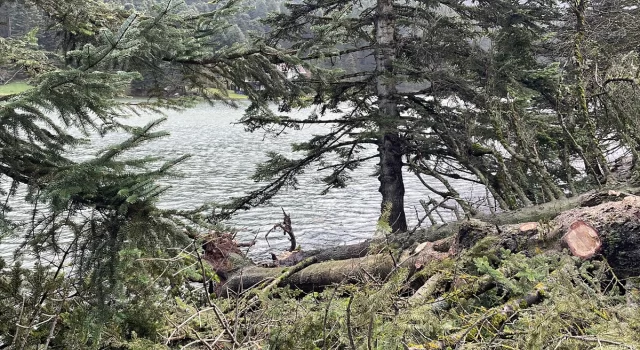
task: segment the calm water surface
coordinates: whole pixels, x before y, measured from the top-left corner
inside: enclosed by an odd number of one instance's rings
[[[325,126],[313,126],[285,133],[276,138],[261,132],[248,133],[241,125],[234,124],[243,116],[243,110],[221,105],[211,106],[204,104],[183,112],[167,111],[168,119],[160,128],[171,132],[170,136],[144,145],[129,154],[133,156],[158,155],[170,158],[191,154],[191,158],[176,168],[184,177],[164,181],[172,188],[161,197],[160,206],[164,208],[192,209],[206,202],[223,202],[233,197],[240,196],[262,185],[249,179],[258,163],[266,160],[266,152],[272,151],[293,155],[289,144],[306,140],[329,129]],[[281,206],[290,214],[297,239],[302,247],[308,249],[352,243],[370,238],[375,231],[381,198],[376,177],[372,176],[376,160],[371,160],[352,173],[353,180],[347,188],[334,190],[324,195],[320,194],[324,188],[320,180],[322,174],[311,168],[300,177],[300,189],[287,189],[277,196],[266,206],[239,213],[230,223],[241,229],[237,240],[252,240],[257,234],[257,244],[252,249],[252,256],[258,259],[268,258],[268,252],[276,252],[288,248],[288,242],[281,232],[270,234],[269,246],[264,238],[265,233],[276,223],[282,220]],[[405,175],[407,217],[411,226],[416,223],[415,208],[420,208],[419,200],[427,199],[430,193],[410,174]],[[123,140],[127,135],[112,134],[103,138],[95,137],[90,145],[74,150],[78,159],[84,158],[111,144]],[[481,197],[485,195],[483,188],[465,183],[454,183],[463,197]],[[160,116],[151,114],[129,119],[130,124],[143,125]],[[0,247],[0,256],[7,258],[11,255],[15,242],[5,242]],[[292,113],[293,117],[303,118],[308,115],[309,109]],[[17,213],[23,208],[15,207]],[[373,148],[367,152],[375,153]]]

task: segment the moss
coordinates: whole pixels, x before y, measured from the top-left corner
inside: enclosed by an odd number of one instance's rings
[[[474,143],[471,145],[471,149],[470,151],[471,155],[476,156],[481,156],[489,154],[493,154],[493,150],[487,147],[482,146],[478,143]]]

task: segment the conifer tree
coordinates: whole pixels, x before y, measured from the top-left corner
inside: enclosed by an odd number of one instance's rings
[[[195,102],[195,96],[169,97],[158,95],[157,101],[132,105],[120,99],[142,69],[178,72],[185,90],[209,101],[216,97],[225,100],[227,82],[244,87],[256,104],[265,104],[264,99],[296,90],[273,65],[272,60],[283,58],[278,51],[258,42],[253,48],[243,45],[221,46],[216,41],[228,26],[225,19],[235,11],[235,1],[220,3],[215,11],[201,14],[190,12],[183,2],[171,0],[156,4],[152,11],[143,13],[114,8],[102,1],[59,0],[34,0],[27,3],[52,21],[48,27],[58,39],[57,51],[45,51],[39,46],[35,31],[24,37],[0,38],[0,65],[19,65],[29,73],[32,89],[22,93],[0,96],[0,179],[8,199],[19,200],[16,189],[23,188],[27,193],[23,200],[30,204],[29,220],[10,221],[8,205],[2,208],[0,241],[10,235],[23,239],[10,267],[0,260],[0,348],[10,347],[22,349],[44,346],[64,348],[99,348],[110,342],[138,335],[157,337],[153,320],[160,316],[158,298],[170,298],[166,290],[176,291],[182,286],[181,278],[161,273],[182,264],[171,248],[187,249],[199,230],[207,227],[206,207],[190,212],[157,209],[156,201],[166,188],[155,183],[162,177],[175,175],[173,168],[188,156],[168,160],[157,157],[135,159],[125,156],[131,149],[167,134],[158,130],[162,118],[142,127],[127,126],[126,117],[144,110],[160,111],[164,108],[186,108]],[[111,146],[88,160],[78,161],[69,156],[69,151],[85,142],[90,133],[106,134],[113,131],[126,132],[131,136],[122,143]],[[159,90],[168,84],[169,78],[159,74],[155,83]],[[269,88],[258,92],[247,81],[258,81]],[[102,335],[105,328],[110,328],[111,339]],[[162,276],[150,281],[151,273]],[[23,268],[22,261],[33,267]]]
[[[388,211],[392,231],[406,230],[401,199],[403,195],[401,168],[411,170],[429,190],[442,198],[437,205],[453,199],[468,216],[477,210],[457,192],[450,180],[474,182],[487,189],[489,208],[511,209],[562,199],[605,184],[612,179],[608,157],[614,149],[630,152],[637,160],[635,122],[635,79],[619,70],[623,66],[637,73],[633,49],[621,39],[621,23],[626,23],[624,32],[634,38],[635,26],[627,22],[636,9],[627,2],[578,1],[565,6],[555,1],[345,1],[314,0],[288,4],[289,12],[270,18],[271,40],[294,52],[308,66],[321,68],[309,78],[300,77],[297,82],[314,90],[314,98],[309,102],[316,107],[307,119],[297,120],[255,107],[244,120],[249,130],[275,126],[295,128],[308,124],[325,124],[332,127],[328,133],[294,146],[294,150],[307,152],[304,157],[292,158],[271,154],[271,160],[258,169],[255,179],[271,181],[268,185],[237,202],[239,206],[255,205],[267,200],[283,186],[297,186],[296,176],[314,163],[333,172],[324,179],[328,189],[346,186],[348,171],[373,158],[377,159],[383,212]],[[362,65],[355,73],[339,70],[341,60],[349,61],[353,56],[372,57],[373,65]],[[285,101],[280,107],[284,111],[299,105]],[[365,150],[367,145],[379,151],[371,157]],[[338,113],[338,117],[325,117],[327,111]],[[614,90],[628,98],[611,95]],[[613,30],[599,30],[606,25]]]
[[[295,176],[312,163],[324,161],[327,153],[336,153],[341,160],[324,167],[334,170],[324,179],[328,188],[344,187],[348,178],[348,171],[373,158],[379,159],[377,171],[382,197],[382,212],[388,212],[392,232],[405,231],[407,227],[403,203],[404,189],[402,168],[408,168],[419,176],[431,176],[447,189],[441,192],[428,181],[422,181],[431,190],[445,198],[457,201],[466,213],[471,214],[475,211],[460,196],[446,178],[467,178],[486,186],[503,208],[531,204],[526,194],[511,204],[506,200],[515,190],[505,187],[502,172],[508,165],[500,165],[499,156],[489,163],[484,156],[493,153],[487,135],[475,134],[492,123],[486,118],[490,99],[507,97],[508,91],[487,90],[489,78],[481,69],[489,67],[489,61],[495,59],[482,44],[482,38],[492,34],[512,32],[512,39],[523,38],[524,57],[535,57],[531,38],[555,18],[553,1],[530,2],[522,6],[509,1],[471,3],[459,1],[347,1],[315,0],[288,4],[289,13],[273,16],[269,22],[273,29],[270,39],[296,52],[299,58],[311,66],[324,67],[309,79],[301,77],[298,81],[314,88],[316,111],[305,120],[293,120],[265,110],[253,109],[244,122],[251,130],[275,124],[287,127],[321,123],[333,126],[332,131],[293,148],[308,152],[304,158],[290,160],[277,154],[257,171],[256,180],[272,179],[272,184],[252,194],[253,201],[240,201],[241,204],[256,204],[268,198],[282,186],[296,184]],[[375,66],[352,73],[331,68],[331,64],[354,53],[375,58]],[[510,70],[542,68],[531,60],[508,61]],[[377,156],[362,156],[366,145],[377,146]],[[321,118],[326,111],[341,111],[347,109],[337,118]],[[468,129],[472,118],[478,121],[473,130]],[[284,111],[293,105],[284,103]],[[556,184],[547,184],[555,190]],[[480,106],[479,111],[470,106]]]

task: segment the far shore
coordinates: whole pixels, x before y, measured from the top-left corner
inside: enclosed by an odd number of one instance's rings
[[[18,82],[11,82],[7,84],[0,84],[0,96],[4,96],[14,94],[20,93],[28,90],[32,88],[32,86],[25,82],[21,81],[16,81]]]
[[[4,96],[21,93],[27,91],[33,87],[24,81],[15,81],[5,84],[0,84],[0,96]],[[227,97],[231,100],[243,100],[247,99],[247,95],[239,94],[232,90],[227,90]],[[214,94],[220,91],[218,89],[211,88],[210,93]],[[139,96],[131,95],[127,97],[136,98],[144,98],[144,96]]]

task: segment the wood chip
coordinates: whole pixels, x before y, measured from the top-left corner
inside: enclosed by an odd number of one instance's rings
[[[415,248],[414,253],[415,254],[419,253],[426,247],[429,242],[424,242],[420,244]]]

